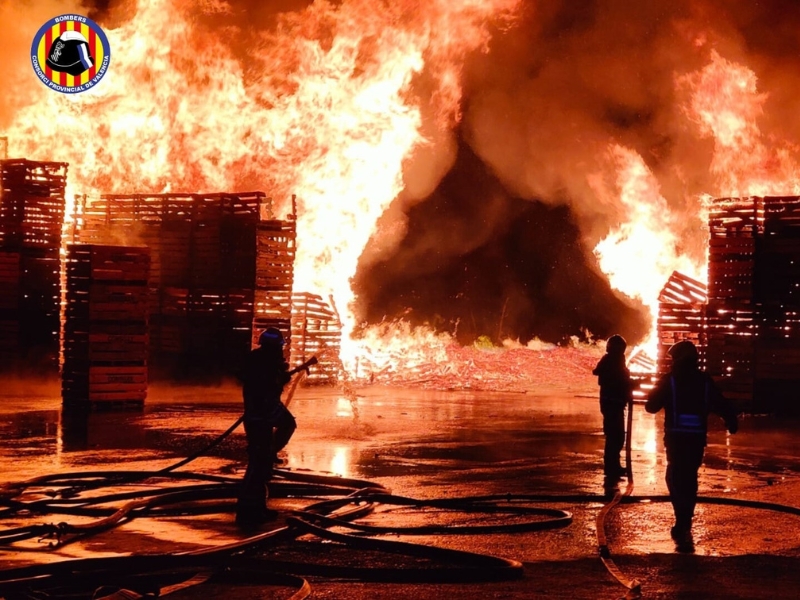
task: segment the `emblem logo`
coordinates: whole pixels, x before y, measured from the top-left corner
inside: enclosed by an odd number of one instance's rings
[[[108,40],[102,29],[90,19],[81,15],[65,14],[46,22],[39,30],[33,40],[31,48],[31,57],[33,68],[38,78],[49,88],[62,93],[70,94],[83,92],[95,86],[107,72],[111,54]]]

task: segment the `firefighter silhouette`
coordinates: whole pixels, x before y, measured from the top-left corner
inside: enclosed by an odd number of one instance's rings
[[[78,31],[66,31],[53,41],[47,55],[46,63],[52,70],[78,76],[94,65],[94,59],[91,55],[88,40]]]

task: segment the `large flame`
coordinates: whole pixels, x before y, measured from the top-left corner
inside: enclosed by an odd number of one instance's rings
[[[748,68],[725,59],[713,50],[709,64],[699,71],[680,79],[679,84],[688,87],[692,92],[690,105],[686,108],[689,118],[697,125],[702,136],[713,138],[715,146],[711,169],[716,181],[717,189],[708,191],[719,197],[739,197],[773,195],[800,195],[800,172],[797,159],[800,154],[800,147],[772,135],[768,140],[762,133],[758,122],[768,95],[758,91],[756,74]]]
[[[651,333],[642,346],[651,356],[655,356],[657,340],[655,335],[659,293],[674,270],[699,279],[702,267],[680,252],[680,241],[676,236],[677,216],[672,214],[665,199],[661,194],[658,182],[641,157],[634,151],[614,144],[609,151],[609,158],[614,168],[615,180],[610,190],[595,180],[595,192],[606,202],[620,202],[624,216],[621,223],[594,248],[600,267],[608,277],[613,287],[631,297],[639,299],[649,309],[652,321]],[[611,193],[615,198],[606,198]]]
[[[226,38],[236,31],[214,31],[197,24],[191,3],[168,0],[139,0],[133,18],[118,28],[106,28],[113,55],[107,77],[92,91],[67,97],[38,86],[28,106],[17,114],[8,130],[11,156],[70,162],[70,193],[213,191],[264,189],[280,203],[296,193],[299,204],[295,290],[332,295],[343,319],[343,358],[350,363],[359,349],[347,341],[354,325],[349,308],[354,298],[349,283],[379,217],[403,188],[403,165],[426,140],[421,133],[425,116],[444,129],[459,119],[461,63],[468,52],[485,48],[490,38],[489,24],[510,20],[519,0],[403,0],[382,3],[371,0],[317,1],[301,12],[284,14],[277,26],[265,32],[245,51]],[[215,3],[215,10],[231,10],[223,3]]]
[[[711,169],[714,186],[701,198],[695,198],[688,204],[697,207],[697,214],[687,216],[705,224],[704,210],[710,197],[739,196],[800,195],[800,172],[797,160],[800,148],[773,136],[767,141],[758,124],[767,95],[758,91],[756,74],[747,67],[725,59],[712,49],[708,64],[698,71],[676,78],[676,87],[687,90],[689,101],[683,113],[695,125],[700,136],[713,138],[714,148]],[[599,199],[608,204],[621,207],[620,223],[595,247],[601,269],[606,273],[612,286],[633,298],[639,299],[649,308],[653,324],[651,334],[643,345],[653,356],[656,348],[655,327],[658,309],[658,294],[674,269],[704,282],[707,277],[707,262],[691,258],[681,252],[681,241],[675,234],[686,215],[673,210],[660,192],[658,181],[637,152],[612,143],[609,152],[615,183],[609,187],[601,176],[591,180]],[[698,229],[694,235],[704,239],[708,232]]]
[[[466,54],[487,47],[491,25],[512,20],[521,0],[340,0],[317,0],[300,12],[286,13],[263,31],[255,22],[246,33],[236,26],[212,27],[202,24],[211,20],[187,0],[140,0],[123,25],[105,27],[113,51],[106,78],[92,91],[72,96],[57,94],[37,83],[25,107],[16,113],[7,130],[10,156],[70,162],[70,193],[131,192],[190,192],[264,189],[286,210],[291,194],[298,195],[298,249],[294,289],[332,296],[343,320],[342,358],[352,372],[360,357],[381,364],[383,356],[399,357],[401,347],[421,349],[431,359],[442,361],[448,340],[430,333],[387,324],[368,332],[359,343],[351,339],[353,329],[351,279],[379,218],[404,187],[404,167],[428,141],[422,132],[437,127],[446,132],[460,118],[461,68]],[[703,198],[666,199],[656,175],[638,152],[615,141],[609,143],[604,173],[588,175],[595,197],[618,217],[616,227],[594,248],[600,265],[614,287],[646,304],[655,320],[658,293],[673,269],[703,279],[703,258],[691,259],[682,252],[687,206],[693,207],[690,217],[702,225]],[[676,79],[676,87],[689,92],[682,118],[695,126],[697,136],[714,139],[713,188],[704,191],[710,196],[733,195],[800,194],[796,146],[763,135],[758,125],[767,97],[759,91],[754,72],[711,51],[706,67]],[[233,10],[223,1],[201,3],[223,17]],[[705,236],[701,226],[689,235]]]

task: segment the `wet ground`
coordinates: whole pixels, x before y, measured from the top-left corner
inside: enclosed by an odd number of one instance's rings
[[[396,495],[424,500],[485,495],[552,496],[552,501],[534,504],[571,512],[573,519],[568,527],[546,530],[467,534],[383,535],[384,539],[463,550],[522,562],[522,577],[507,581],[439,582],[362,582],[321,576],[311,568],[307,576],[314,598],[623,598],[627,590],[611,576],[597,556],[596,516],[605,503],[601,464],[603,438],[594,390],[556,389],[519,394],[453,393],[368,387],[347,398],[339,389],[300,388],[290,405],[300,425],[287,450],[287,472],[366,480],[383,486]],[[700,495],[717,503],[697,506],[694,554],[678,553],[669,537],[672,509],[660,499],[617,505],[605,520],[609,549],[623,576],[639,581],[644,598],[798,598],[800,587],[800,516],[756,508],[719,504],[730,499],[800,506],[800,422],[778,422],[770,417],[745,417],[737,435],[730,436],[714,421],[700,481]],[[96,413],[78,419],[61,414],[57,383],[33,385],[6,385],[0,408],[0,467],[5,482],[25,481],[45,474],[110,470],[159,470],[207,445],[237,419],[241,407],[237,388],[152,387],[144,412]],[[141,518],[53,550],[39,539],[0,549],[2,568],[74,558],[184,552],[230,544],[244,536],[233,523],[230,501],[213,514]],[[665,496],[661,417],[649,415],[636,405],[633,422],[632,459],[635,497]],[[456,527],[525,522],[530,516],[510,513],[453,513],[385,504],[362,522],[398,526],[443,523]],[[395,560],[374,552],[300,539],[265,552],[285,560],[358,566],[390,564]],[[294,586],[264,585],[246,576],[175,591],[173,598],[290,598]],[[180,470],[230,477],[242,476],[245,454],[241,428],[213,450]],[[283,514],[309,501],[295,497],[270,500]],[[21,516],[2,525],[15,528],[25,521]],[[71,519],[57,515],[37,517],[41,521]]]

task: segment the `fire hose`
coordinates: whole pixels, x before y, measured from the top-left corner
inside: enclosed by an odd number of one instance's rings
[[[122,598],[113,591],[123,586],[140,589],[159,584],[154,593],[163,595],[211,580],[224,581],[234,577],[264,584],[294,587],[293,600],[307,597],[311,590],[304,576],[334,577],[376,582],[473,582],[520,578],[523,574],[522,564],[512,559],[391,540],[371,539],[367,535],[471,535],[530,532],[569,526],[573,516],[567,511],[529,506],[537,502],[581,503],[608,500],[607,495],[591,494],[494,495],[422,500],[394,495],[375,482],[278,469],[270,488],[272,498],[317,499],[313,504],[292,512],[283,525],[223,546],[180,553],[72,560],[0,570],[0,597],[31,597],[44,589],[53,598],[66,586],[82,585],[93,590],[95,598]],[[101,471],[47,475],[11,485],[0,496],[0,519],[26,514],[60,514],[95,519],[88,523],[37,524],[0,530],[0,545],[18,547],[21,542],[37,538],[50,541],[44,551],[65,545],[136,518],[230,512],[240,479],[174,470],[190,461],[185,460],[159,471]],[[307,534],[355,548],[439,562],[438,568],[423,567],[324,565],[252,555]],[[634,496],[631,451],[632,404],[628,409],[625,449],[628,481],[624,492],[618,490],[597,516],[596,531],[600,558],[608,570],[627,590],[628,597],[637,597],[642,589],[638,581],[625,575],[614,563],[606,537],[605,516],[617,505],[642,502],[669,502],[669,496]],[[433,510],[457,514],[500,515],[509,522],[483,525],[439,524],[403,527],[371,525],[355,522],[381,506],[401,506],[416,510]],[[789,506],[728,498],[699,497],[698,502],[769,510],[800,516],[800,509]],[[182,483],[165,489],[119,491],[99,496],[84,497],[83,492],[108,486],[141,485],[144,481]],[[51,487],[34,500],[24,500],[29,489]],[[221,442],[220,438],[193,456],[198,457]],[[236,427],[231,427],[219,437],[228,436]]]
[[[606,568],[615,579],[628,590],[628,597],[634,598],[639,596],[641,592],[641,584],[635,579],[629,578],[620,570],[611,556],[605,531],[605,519],[609,512],[625,498],[630,498],[632,494],[634,485],[632,465],[632,456],[631,452],[633,403],[632,399],[628,402],[627,411],[625,443],[626,471],[627,484],[624,492],[620,492],[619,488],[616,488],[613,498],[599,512],[596,518],[596,534],[600,559]]]

